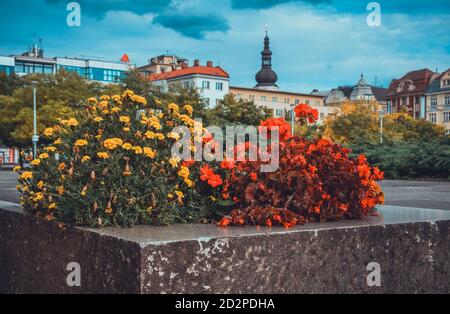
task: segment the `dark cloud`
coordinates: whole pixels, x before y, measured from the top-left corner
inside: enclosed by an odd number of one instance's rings
[[[141,15],[148,13],[158,13],[164,11],[170,6],[171,0],[136,0],[132,1],[126,0],[79,0],[75,2],[80,3],[81,11],[82,13],[97,19],[102,19],[108,11],[126,11]],[[45,0],[47,4],[52,5],[66,6],[69,1],[67,0]]]
[[[313,4],[326,3],[332,1],[330,0],[232,0],[231,4],[232,8],[237,9],[265,9],[273,7],[277,5],[293,2],[301,2]]]
[[[197,39],[203,39],[206,32],[216,31],[225,32],[229,30],[229,26],[227,20],[221,16],[209,14],[210,15],[202,15],[174,14],[168,13],[170,14],[160,14],[154,19],[153,23],[158,24],[164,27],[172,29],[185,36]]]

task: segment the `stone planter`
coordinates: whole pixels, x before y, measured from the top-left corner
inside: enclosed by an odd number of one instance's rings
[[[39,221],[23,214],[15,204],[0,201],[0,292],[5,293],[370,293],[450,293],[450,211],[381,206],[382,216],[358,221],[346,221],[319,224],[313,223],[286,230],[282,228],[231,227],[223,229],[212,225],[176,225],[167,227],[139,226],[127,229],[115,228],[95,229],[78,227],[62,229],[54,222]],[[66,266],[73,261],[80,265],[80,286],[69,286],[66,279],[71,272]],[[373,277],[377,269],[374,265],[379,265],[380,277]],[[372,279],[379,278],[379,286]]]

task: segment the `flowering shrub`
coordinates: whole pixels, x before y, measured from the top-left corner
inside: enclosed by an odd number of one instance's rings
[[[291,132],[288,123],[277,120],[274,124],[270,118],[260,124],[270,127],[280,126],[286,136],[280,137],[280,163],[279,168],[276,172],[268,173],[259,173],[261,161],[246,161],[237,162],[227,182],[228,189],[227,193],[232,196],[235,203],[234,208],[229,215],[221,219],[218,226],[237,225],[282,225],[288,227],[308,221],[330,221],[345,218],[361,218],[362,216],[374,214],[375,205],[384,203],[384,196],[376,181],[383,180],[383,173],[376,167],[370,167],[364,155],[360,155],[356,160],[349,157],[350,150],[324,139],[314,140],[309,140],[299,137],[290,137]],[[298,118],[310,123],[314,122],[317,118],[317,112],[306,105],[299,105],[294,109]]]
[[[300,120],[300,124],[312,123],[316,122],[318,119],[318,111],[305,104],[298,104],[294,109],[294,111],[298,120]]]
[[[176,222],[198,222],[214,216],[214,212],[210,209],[213,202],[209,196],[204,197],[198,192],[199,188],[191,172],[189,166],[176,158],[172,158],[170,150],[173,143],[179,138],[179,134],[172,132],[172,128],[180,125],[193,128],[192,107],[188,105],[181,107],[172,103],[164,106],[159,99],[154,99],[155,104],[148,104],[145,98],[136,95],[130,91],[125,91],[123,95],[103,96],[98,100],[94,98],[89,99],[84,113],[78,117],[60,121],[58,125],[47,129],[42,133],[51,144],[41,150],[36,159],[31,160],[32,171],[19,171],[19,189],[22,193],[21,202],[25,211],[31,214],[43,217],[49,220],[55,219],[73,222],[82,225],[96,226],[146,224],[168,224]],[[162,113],[154,110],[156,104],[166,108]],[[216,183],[218,178],[207,178]]]
[[[177,222],[205,222],[218,221],[218,226],[239,225],[281,225],[289,227],[309,221],[323,221],[354,218],[372,214],[376,205],[383,202],[383,194],[375,181],[383,179],[383,172],[369,166],[363,154],[354,160],[349,157],[349,150],[324,139],[311,141],[292,136],[290,125],[283,118],[273,118],[262,121],[261,126],[268,126],[269,151],[279,144],[279,170],[269,173],[260,172],[261,160],[251,161],[247,158],[242,161],[226,160],[219,162],[196,162],[192,160],[181,160],[171,155],[171,147],[181,137],[172,128],[185,125],[191,132],[189,151],[196,152],[196,143],[203,147],[207,145],[215,151],[220,146],[211,135],[198,136],[194,127],[193,110],[190,105],[164,104],[155,97],[149,105],[145,99],[128,90],[121,95],[102,96],[99,100],[91,97],[79,117],[60,120],[58,125],[44,130],[43,134],[49,144],[41,149],[35,159],[30,159],[31,171],[23,171],[18,167],[22,206],[27,213],[51,220],[55,219],[90,226],[131,226],[135,224],[169,224]],[[310,121],[317,115],[303,106],[297,117]],[[271,130],[275,127],[279,128],[279,142],[271,140]],[[243,145],[247,150],[255,144],[247,142]],[[156,107],[165,109],[157,112]],[[234,152],[240,151],[236,145]]]

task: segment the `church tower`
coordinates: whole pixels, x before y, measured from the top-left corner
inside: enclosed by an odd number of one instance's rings
[[[255,77],[257,84],[254,88],[256,89],[271,90],[279,90],[278,86],[275,84],[278,78],[276,73],[272,69],[271,65],[272,57],[272,53],[270,49],[270,42],[267,30],[266,31],[266,35],[264,39],[264,48],[261,53],[262,57],[262,63],[261,70],[257,73]]]

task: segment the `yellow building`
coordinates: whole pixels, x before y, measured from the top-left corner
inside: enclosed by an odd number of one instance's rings
[[[334,112],[337,107],[328,106],[324,106],[324,97],[307,94],[290,92],[275,90],[269,90],[253,88],[236,87],[230,86],[229,92],[234,95],[237,100],[253,101],[258,106],[265,107],[273,111],[275,117],[285,117],[285,111],[290,111],[296,105],[301,103],[310,105],[313,108],[319,110],[319,122],[322,122],[326,116]]]
[[[426,97],[426,104],[427,120],[431,122],[436,124],[441,125],[445,128],[447,135],[450,135],[450,68],[436,78],[430,85],[425,95]]]

